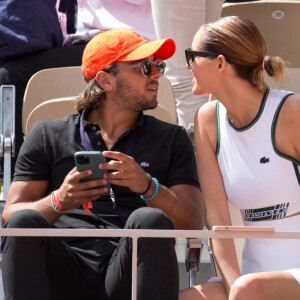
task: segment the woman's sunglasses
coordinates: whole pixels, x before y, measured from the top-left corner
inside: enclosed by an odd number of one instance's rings
[[[115,68],[108,71],[111,71],[124,69],[135,68],[139,67],[142,75],[145,77],[150,76],[152,72],[152,65],[154,65],[157,70],[163,75],[165,70],[166,64],[165,62],[161,60],[157,60],[153,62],[152,62],[149,60],[145,60],[141,62],[136,64],[125,67]]]
[[[220,54],[215,53],[211,52],[209,52],[195,51],[188,49],[185,50],[186,61],[188,66],[191,67],[191,65],[194,61],[196,56],[203,57],[218,57]]]

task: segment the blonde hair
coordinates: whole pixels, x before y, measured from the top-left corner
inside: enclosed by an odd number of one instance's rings
[[[223,55],[228,63],[232,64],[239,77],[249,81],[248,82],[258,89],[263,91],[267,88],[263,75],[264,70],[277,81],[280,79],[283,83],[284,75],[284,68],[285,64],[282,58],[278,57],[266,57],[266,44],[259,30],[250,20],[236,16],[230,16],[228,17],[221,18],[214,22],[203,25],[204,35],[201,44],[202,48],[209,52],[219,53]]]

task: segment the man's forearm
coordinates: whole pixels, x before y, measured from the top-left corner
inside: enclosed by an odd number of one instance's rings
[[[158,190],[157,195],[152,199],[146,202],[150,207],[154,207],[159,208],[170,218],[174,225],[176,229],[202,229],[204,225],[204,213],[202,204],[202,200],[200,191],[195,187],[187,185],[181,185],[175,186],[169,189],[164,186],[160,184]],[[153,188],[148,192],[154,192]]]
[[[5,207],[5,208],[2,215],[2,220],[3,224],[4,224],[9,216],[13,213],[17,211],[28,209],[30,209],[35,210],[39,212],[48,220],[49,224],[53,224],[60,216],[60,214],[56,212],[52,206],[51,201],[51,195],[49,195],[39,200],[28,202],[19,202],[11,204]]]

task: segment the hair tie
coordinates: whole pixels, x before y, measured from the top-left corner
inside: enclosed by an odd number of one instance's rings
[[[265,55],[263,60],[263,64],[262,65],[264,71],[265,69],[265,62],[267,62],[269,60],[270,56],[266,55]]]

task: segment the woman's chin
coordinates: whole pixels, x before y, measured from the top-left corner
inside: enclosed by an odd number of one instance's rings
[[[204,93],[200,93],[202,92],[194,86],[193,85],[192,91],[194,95],[201,95]]]
[[[195,95],[203,95],[208,94],[200,87],[202,86],[197,85],[196,81],[194,80],[193,79],[192,93]]]

